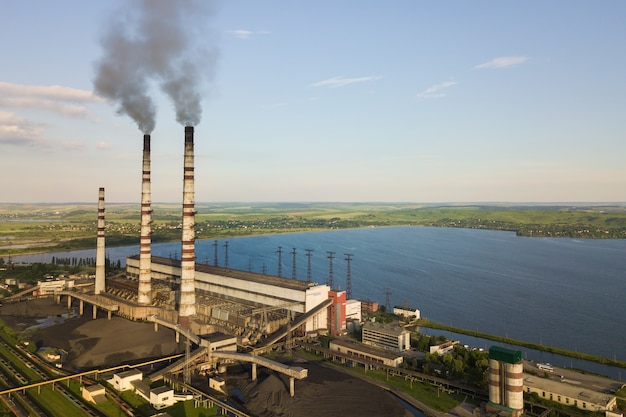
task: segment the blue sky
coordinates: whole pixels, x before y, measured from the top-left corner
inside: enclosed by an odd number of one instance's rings
[[[203,69],[202,121],[195,127],[196,198],[198,202],[248,201],[489,202],[626,202],[626,24],[626,1],[477,1],[473,2],[393,1],[328,1],[306,2],[233,0],[214,3],[214,13],[203,17],[191,40],[218,52],[215,67]],[[124,14],[131,1],[32,0],[0,4],[0,202],[96,202],[99,187],[104,187],[109,202],[140,202],[142,133],[130,117],[116,114],[117,104],[93,93],[96,65],[104,54],[100,40],[109,25],[111,13]],[[152,202],[177,202],[182,199],[183,127],[176,122],[174,107],[152,79],[146,80],[157,109],[152,141]]]

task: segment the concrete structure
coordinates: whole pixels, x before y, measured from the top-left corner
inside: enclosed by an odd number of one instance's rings
[[[521,415],[524,407],[523,392],[523,367],[521,351],[506,348],[497,346],[492,346],[489,350],[489,402],[486,407],[488,411],[500,412],[504,411],[514,417]]]
[[[150,148],[151,136],[145,133],[143,140],[143,158],[142,181],[141,206],[140,250],[140,266],[138,292],[138,303],[142,305],[147,305],[152,304],[150,262],[151,264],[151,225],[152,221],[151,196],[151,169]]]
[[[328,328],[331,334],[336,335],[342,334],[346,332],[346,291],[336,290],[332,290],[328,292],[328,297],[333,300],[332,304],[328,308],[328,317],[329,321]]]
[[[125,371],[120,373],[114,374],[110,382],[117,391],[123,391],[130,390],[134,389],[133,383],[137,381],[141,382],[143,377],[142,372],[136,369],[131,369],[133,370]]]
[[[617,407],[617,400],[615,396],[591,390],[579,385],[574,385],[567,382],[556,381],[548,378],[543,378],[526,374],[524,376],[523,385],[526,393],[536,393],[542,399],[554,401],[567,406],[574,406],[581,410],[596,412],[614,411]]]
[[[55,294],[68,288],[67,282],[64,280],[47,280],[45,281],[38,281],[37,286],[38,288],[35,289],[35,295],[43,296]]]
[[[388,366],[395,367],[399,367],[403,362],[403,358],[402,356],[391,351],[363,344],[350,339],[337,338],[330,341],[329,348],[333,351],[351,356],[359,360],[369,361]]]
[[[106,401],[106,392],[105,387],[99,384],[93,384],[95,385],[83,386],[81,388],[81,393],[82,397],[86,400],[94,403],[99,404]]]
[[[175,404],[176,400],[174,396],[174,390],[166,386],[161,386],[150,390],[149,397],[150,404],[156,409],[159,410],[163,408],[169,407]]]
[[[346,319],[347,321],[351,320],[355,321],[360,322],[362,318],[361,308],[362,310],[361,301],[355,299],[351,299],[346,301]]]
[[[224,389],[225,381],[222,377],[218,376],[213,376],[209,378],[209,388],[210,388],[217,391],[224,392],[225,392]]]
[[[207,335],[201,336],[200,346],[206,347],[210,352],[217,351],[217,350],[224,351],[228,351],[237,352],[237,337],[218,332]]]
[[[397,323],[383,324],[372,322],[365,322],[362,328],[362,339],[363,343],[385,349],[399,352],[409,350],[410,348],[410,332],[399,326]]]
[[[194,177],[194,128],[186,125],[185,130],[184,163],[183,196],[182,231],[181,265],[179,307],[178,309],[179,317],[187,318],[196,314],[195,285],[194,279],[195,273],[195,213],[194,208],[195,204]],[[187,320],[180,320],[183,323]]]
[[[105,190],[102,186],[99,190],[98,209],[97,226],[96,259],[96,272],[94,292],[97,295],[105,291],[105,215],[104,196]]]
[[[408,308],[397,306],[396,305],[393,309],[393,314],[407,318],[420,319],[420,310],[416,309]]]

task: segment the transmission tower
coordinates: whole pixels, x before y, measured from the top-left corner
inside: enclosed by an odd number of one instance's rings
[[[305,249],[307,258],[308,258],[307,265],[307,282],[311,282],[312,281],[311,262],[311,258],[313,250],[311,249]]]
[[[277,251],[278,255],[278,276],[281,277],[282,277],[282,247],[279,246]]]
[[[385,305],[386,311],[387,313],[391,313],[391,307],[390,302],[391,290],[388,288],[386,288],[385,293],[386,298],[385,301]]]
[[[331,251],[327,251],[328,255],[329,254],[327,258],[329,259],[329,275],[327,283],[328,286],[332,289],[334,285],[333,280],[333,263],[334,255],[336,252]]]
[[[215,239],[213,244],[214,248],[214,266],[217,267],[218,265],[218,241],[216,240]]]
[[[297,279],[296,257],[296,248],[293,248],[292,253],[291,251],[292,257],[292,277],[293,279]]]
[[[267,268],[265,262],[263,262],[262,267],[262,273],[263,275],[267,275]]]
[[[345,257],[346,256],[345,260],[347,261],[347,265],[346,286],[346,299],[352,299],[352,293],[351,266],[351,262],[353,254],[344,253]]]
[[[227,268],[228,268],[228,253],[229,243],[227,240],[224,245],[225,251],[225,263],[224,267]]]

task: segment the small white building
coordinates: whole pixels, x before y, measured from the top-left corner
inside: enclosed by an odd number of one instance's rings
[[[106,401],[106,395],[105,387],[99,384],[96,384],[88,386],[81,386],[81,393],[83,397],[86,401],[89,401],[94,403],[99,404]]]
[[[361,301],[355,299],[351,299],[346,301],[346,319],[347,321],[351,320],[360,322],[362,319],[361,305]]]
[[[408,319],[414,318],[415,319],[420,319],[420,310],[416,309],[400,307],[396,305],[393,309],[393,314],[398,316],[402,316]]]
[[[142,372],[136,369],[131,369],[133,370],[125,371],[120,373],[114,374],[110,382],[117,391],[124,391],[134,389],[133,382],[142,380],[143,376]]]
[[[430,354],[436,353],[440,356],[441,356],[454,350],[454,346],[460,343],[459,341],[446,341],[446,342],[436,345],[430,346],[429,351]]]
[[[163,408],[169,407],[175,404],[176,400],[174,397],[174,390],[166,386],[162,386],[150,390],[150,403],[155,409],[159,410]]]

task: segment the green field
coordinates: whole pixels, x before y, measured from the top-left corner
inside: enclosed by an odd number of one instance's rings
[[[196,239],[217,239],[227,237],[323,230],[404,225],[469,228],[513,231],[521,236],[595,238],[626,238],[626,206],[570,206],[452,205],[442,206],[405,203],[289,203],[246,204],[238,203],[220,204],[196,203]],[[97,204],[0,204],[0,256],[92,248],[96,247]],[[108,204],[106,208],[106,246],[139,244],[140,220],[140,204]],[[181,206],[176,204],[153,204],[152,242],[175,241],[181,239]]]

